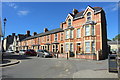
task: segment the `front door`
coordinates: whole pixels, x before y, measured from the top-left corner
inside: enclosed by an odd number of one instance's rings
[[[77,43],[77,53],[80,53],[81,51],[80,43]]]

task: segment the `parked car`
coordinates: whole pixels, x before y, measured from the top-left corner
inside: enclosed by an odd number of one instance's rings
[[[53,57],[51,53],[46,50],[38,50],[37,53],[37,57],[42,57],[46,58],[49,57]]]
[[[29,49],[25,51],[25,55],[36,56],[37,54],[37,52],[32,49]]]
[[[20,50],[19,53],[21,55],[25,54],[25,51],[27,50]]]
[[[6,53],[14,53],[14,51],[12,50],[7,50]]]

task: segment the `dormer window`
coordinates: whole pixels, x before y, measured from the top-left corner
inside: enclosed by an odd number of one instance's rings
[[[68,26],[71,26],[71,19],[68,19]]]
[[[87,15],[87,21],[91,21],[91,12],[88,12]]]

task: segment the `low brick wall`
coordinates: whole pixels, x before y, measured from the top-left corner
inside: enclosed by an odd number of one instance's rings
[[[63,58],[67,58],[67,54],[59,54],[58,57]]]
[[[97,60],[96,55],[76,55],[77,60],[78,59],[87,59],[96,60],[96,58]],[[67,58],[67,54],[59,54],[59,57],[62,58]],[[75,58],[76,57],[71,57],[71,58]]]
[[[96,60],[96,58],[97,60],[96,55],[76,55],[76,58],[85,59],[89,59]]]

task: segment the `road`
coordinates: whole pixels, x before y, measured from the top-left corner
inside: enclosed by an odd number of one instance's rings
[[[65,58],[57,58],[59,59],[53,58],[48,58],[32,57],[28,57],[16,55],[13,57],[15,57],[19,60],[21,60],[22,61],[18,64],[11,66],[2,68],[3,72],[2,71],[3,75],[2,74],[3,78],[117,78],[117,74],[115,73],[108,73],[107,66],[108,68],[107,60],[97,61],[89,60],[73,59],[66,60]]]

